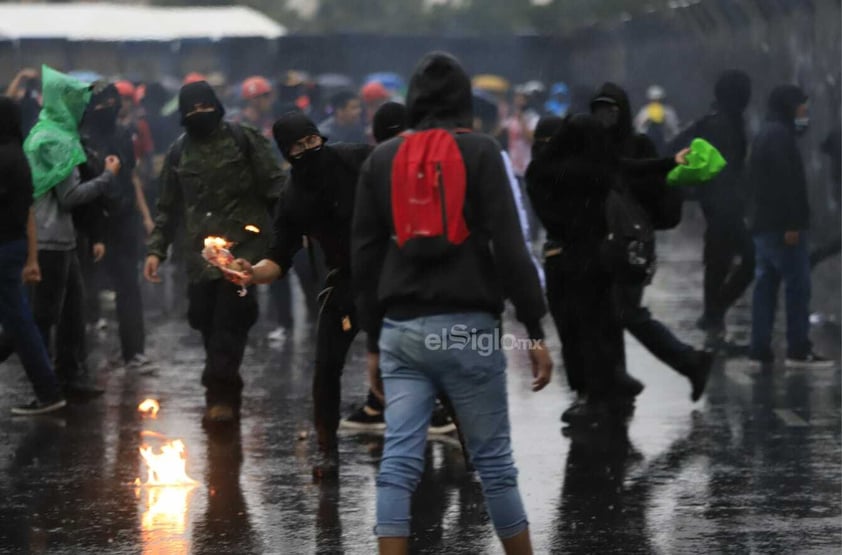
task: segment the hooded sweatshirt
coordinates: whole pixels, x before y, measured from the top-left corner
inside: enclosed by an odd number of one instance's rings
[[[21,131],[21,109],[10,97],[0,96],[0,243],[26,238],[26,227],[29,209],[32,203],[33,186],[30,170],[22,147],[23,139]]]
[[[782,85],[774,89],[769,98],[767,119],[761,127],[753,143],[748,167],[751,184],[751,201],[750,206],[753,232],[779,232],[808,230],[810,219],[806,180],[802,158],[797,146],[794,121],[797,107],[808,100],[805,93],[795,85]]]
[[[363,167],[357,192],[352,233],[352,275],[362,327],[367,333],[369,352],[376,352],[383,316],[397,320],[406,320],[428,315],[478,311],[499,315],[506,297],[511,299],[516,308],[518,320],[525,324],[532,338],[543,337],[540,321],[546,310],[538,276],[523,241],[518,216],[498,145],[492,138],[478,133],[459,133],[454,136],[466,166],[465,220],[470,232],[469,238],[446,256],[431,263],[418,261],[407,256],[397,245],[391,208],[391,182],[392,164],[403,139],[398,137],[379,145]],[[470,80],[456,60],[448,54],[432,53],[422,59],[412,76],[407,97],[408,125],[413,130],[470,128],[473,118]]]

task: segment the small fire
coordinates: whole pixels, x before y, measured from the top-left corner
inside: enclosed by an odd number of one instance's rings
[[[229,249],[234,244],[221,237],[209,236],[204,239],[204,248],[202,252],[203,258],[210,264],[220,269],[223,273],[243,279],[243,269],[239,263],[235,262],[235,258]],[[240,282],[240,289],[238,293],[241,298],[247,295],[247,288]]]
[[[259,234],[261,230],[257,226],[249,224],[244,227],[245,231],[248,231],[255,234]]]
[[[168,486],[193,485],[198,483],[188,476],[186,470],[187,457],[184,444],[180,439],[166,442],[157,454],[151,446],[145,445],[140,447],[139,451],[148,469],[147,481],[139,485],[148,486]]]
[[[160,406],[157,400],[149,398],[151,399],[146,399],[138,405],[138,411],[151,418],[155,419],[160,409]]]
[[[204,239],[204,248],[226,249],[230,247],[232,244],[222,237],[210,236]]]

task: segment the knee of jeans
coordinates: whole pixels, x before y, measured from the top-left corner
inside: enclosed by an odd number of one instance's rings
[[[517,488],[517,479],[518,473],[510,456],[504,457],[496,457],[492,459],[485,459],[481,457],[474,458],[472,462],[480,476],[482,484],[482,488],[485,495],[491,497],[503,494],[514,488]]]
[[[384,455],[376,482],[378,488],[396,488],[404,490],[410,493],[414,492],[422,476],[424,464],[424,460],[412,457]]]

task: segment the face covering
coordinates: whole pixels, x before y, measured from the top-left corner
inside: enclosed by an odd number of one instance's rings
[[[319,169],[321,165],[323,151],[323,147],[319,145],[319,147],[308,149],[303,152],[297,157],[290,157],[290,162],[296,173],[302,173],[311,174]]]
[[[593,114],[596,119],[600,121],[605,128],[612,128],[618,125],[619,121],[619,110],[607,108],[599,108]]]
[[[810,117],[797,117],[794,119],[794,123],[796,135],[801,136],[805,134],[809,126],[810,121]]]
[[[118,107],[114,106],[94,110],[88,113],[86,117],[91,130],[98,135],[105,136],[109,136],[113,134],[116,128],[118,111]]]
[[[209,112],[199,112],[186,117],[183,124],[187,133],[191,138],[201,140],[208,138],[219,126],[221,116],[219,112],[214,110]]]

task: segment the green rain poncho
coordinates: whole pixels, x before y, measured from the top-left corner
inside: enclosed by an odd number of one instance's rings
[[[725,167],[727,162],[718,150],[709,142],[700,138],[695,138],[690,145],[691,152],[687,155],[687,165],[680,165],[676,167],[667,175],[667,183],[672,186],[691,185],[708,182],[717,176]]]
[[[70,176],[74,168],[87,160],[80,139],[78,128],[92,94],[90,86],[45,65],[42,68],[43,106],[37,122],[24,142],[24,150],[32,171],[35,200],[41,197],[58,184]]]

